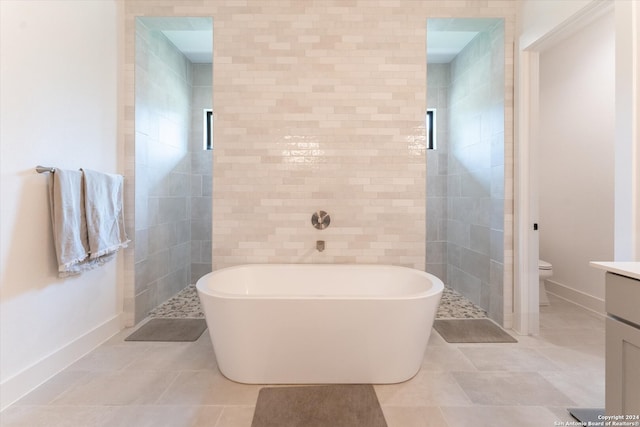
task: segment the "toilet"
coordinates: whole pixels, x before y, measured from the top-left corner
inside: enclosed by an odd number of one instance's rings
[[[538,266],[539,268],[539,306],[546,306],[550,305],[546,290],[545,284],[545,280],[553,276],[552,264],[549,263],[543,260],[539,260]]]

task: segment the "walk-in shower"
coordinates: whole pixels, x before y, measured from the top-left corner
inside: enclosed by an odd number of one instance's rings
[[[140,17],[136,19],[135,70],[135,322],[142,320],[149,311],[211,270],[211,226],[212,153],[203,143],[205,128],[202,121],[211,116],[205,113],[212,108],[212,18],[166,17]]]
[[[504,19],[483,18],[427,19],[427,109],[435,111],[436,129],[436,148],[427,152],[427,271],[440,277],[446,285],[456,290],[486,310],[491,318],[502,323],[504,314],[503,278],[504,274],[505,137],[504,111],[505,107]]]

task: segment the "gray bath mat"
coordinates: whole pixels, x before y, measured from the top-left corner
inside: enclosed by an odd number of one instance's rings
[[[434,328],[448,343],[514,343],[518,341],[489,319],[436,319],[434,323]]]
[[[260,389],[251,427],[387,427],[383,413],[372,385],[329,385],[327,386],[271,387]]]
[[[205,319],[164,318],[153,318],[127,337],[124,341],[196,341],[201,335],[207,327]]]

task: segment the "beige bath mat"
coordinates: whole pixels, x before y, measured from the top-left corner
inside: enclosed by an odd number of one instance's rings
[[[127,337],[124,341],[196,341],[201,335],[207,327],[205,319],[164,318],[153,318]]]
[[[387,427],[386,422],[373,387],[369,385],[330,385],[326,386],[270,387],[260,389],[251,427]]]
[[[448,343],[514,343],[518,341],[489,319],[436,319],[434,323],[434,328]]]

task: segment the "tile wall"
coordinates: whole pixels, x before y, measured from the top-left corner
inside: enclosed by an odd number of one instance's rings
[[[447,186],[448,140],[449,115],[448,111],[450,76],[450,65],[446,63],[436,63],[427,65],[427,108],[436,110],[436,149],[427,151],[427,199],[426,258],[427,262],[426,271],[440,278],[447,285]]]
[[[424,126],[426,63],[414,57],[415,52],[425,47],[425,28],[406,24],[410,17],[379,14],[376,8],[292,2],[290,8],[256,7],[248,23],[245,14],[233,15],[223,24],[230,37],[219,36],[216,43],[214,92],[216,109],[216,150],[214,156],[213,268],[246,263],[320,262],[397,264],[425,269],[425,178],[426,170]],[[331,227],[321,232],[311,226],[311,214],[323,209],[331,215]],[[327,241],[323,253],[315,251],[315,243],[319,239]],[[396,50],[401,43],[406,48]]]
[[[361,0],[319,1],[273,0],[258,1],[238,0],[217,1],[207,0],[167,1],[122,0],[125,87],[123,133],[128,145],[133,133],[132,66],[134,55],[135,16],[212,16],[214,24],[214,73],[215,147],[213,159],[213,269],[249,262],[345,262],[398,264],[425,269],[426,189],[427,165],[424,135],[424,115],[426,107],[426,18],[431,17],[505,17],[507,66],[512,67],[513,39],[517,2],[508,0],[471,0],[439,1]],[[331,214],[331,227],[320,232],[309,224],[312,213],[322,208]],[[504,90],[513,92],[513,73],[510,67]],[[315,240],[326,240],[326,251],[315,252]],[[508,120],[512,119],[512,98],[506,104]],[[125,287],[125,304],[131,293],[131,283]],[[127,165],[131,167],[132,150],[127,149]],[[512,145],[512,134],[504,139]]]
[[[191,263],[190,283],[195,284],[198,279],[212,269],[211,243],[212,220],[212,167],[213,153],[203,149],[203,109],[212,109],[212,64],[193,63],[193,72],[190,141],[191,169]]]
[[[447,198],[448,202],[447,217],[447,277],[449,285],[486,310],[491,318],[498,322],[503,323],[503,303],[505,172],[504,146],[505,142],[504,110],[505,105],[504,74],[504,29],[501,22],[484,32],[479,33],[451,63],[449,98],[449,144],[447,170]]]
[[[135,315],[136,322],[143,319],[149,311],[178,292],[189,284],[191,257],[191,202],[188,190],[191,183],[191,170],[189,154],[189,126],[191,121],[192,77],[192,64],[159,31],[151,30],[140,19],[136,27],[135,126]]]

